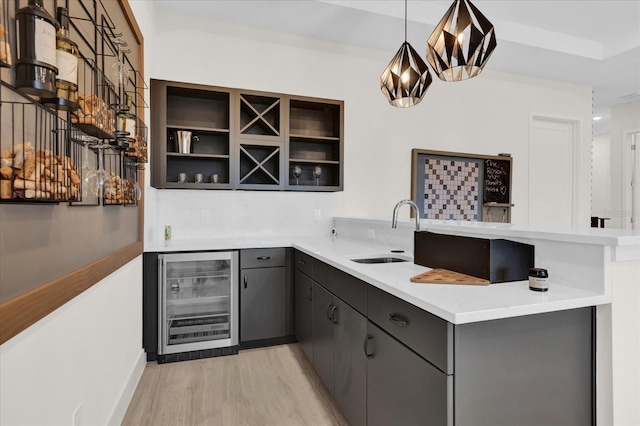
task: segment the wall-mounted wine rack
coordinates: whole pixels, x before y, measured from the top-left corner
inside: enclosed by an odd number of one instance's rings
[[[73,205],[94,205],[86,196],[87,192],[81,170],[83,135],[94,138],[88,146],[108,165],[117,158],[117,166],[113,164],[110,177],[105,183],[111,192],[116,184],[123,187],[117,194],[126,196],[111,196],[104,188],[98,198],[105,205],[119,205],[136,204],[142,193],[137,175],[147,161],[148,128],[143,121],[144,91],[147,87],[140,73],[133,64],[130,56],[131,50],[123,39],[102,0],[43,0],[42,9],[52,17],[57,7],[66,7],[69,11],[69,37],[77,46],[78,54],[77,77],[77,102],[65,103],[56,98],[28,95],[28,90],[16,88],[16,14],[28,5],[27,0],[13,0],[0,2],[0,47],[1,89],[0,93],[2,168],[0,183],[0,202],[59,202],[69,202]],[[92,161],[91,165],[97,169],[98,161]]]

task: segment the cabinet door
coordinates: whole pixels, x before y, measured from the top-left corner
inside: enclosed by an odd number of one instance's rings
[[[316,283],[314,283],[313,309],[312,318],[313,348],[313,362],[316,371],[331,394],[334,395],[334,384],[335,362],[334,355],[335,349],[334,324],[331,318],[337,308],[333,295]]]
[[[241,341],[245,342],[255,340],[279,337],[286,335],[285,325],[286,301],[286,288],[285,267],[274,268],[244,269],[241,274],[241,297],[240,301],[241,309]]]
[[[453,376],[448,376],[440,371],[372,323],[367,323],[368,340],[365,348],[370,357],[367,362],[367,414],[369,426],[406,425],[443,425],[452,424],[452,402],[448,395]]]
[[[295,276],[295,329],[295,335],[298,342],[310,361],[313,362],[313,345],[312,322],[312,316],[313,282],[309,277],[296,269]]]
[[[363,349],[363,344],[367,331],[367,322],[366,318],[344,302],[338,299],[336,304],[337,308],[334,315],[337,321],[334,326],[335,346],[335,370],[334,399],[351,426],[366,425],[366,418],[367,414],[366,407],[366,366],[367,358]]]

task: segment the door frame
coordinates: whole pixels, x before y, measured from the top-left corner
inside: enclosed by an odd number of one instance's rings
[[[529,135],[527,151],[528,174],[527,178],[528,204],[527,220],[531,220],[529,216],[531,199],[531,174],[532,166],[530,162],[532,150],[532,145],[534,125],[535,121],[544,121],[548,122],[569,124],[572,130],[571,153],[571,189],[572,197],[571,204],[571,225],[575,227],[580,224],[580,208],[581,196],[579,190],[579,184],[581,172],[581,162],[582,150],[580,142],[581,138],[580,130],[582,126],[582,119],[575,117],[569,117],[557,116],[540,113],[531,113],[529,124]]]
[[[633,225],[631,221],[633,205],[632,204],[632,196],[629,188],[632,176],[631,162],[634,160],[630,154],[626,160],[625,158],[625,154],[630,153],[634,135],[638,135],[636,138],[636,150],[640,149],[640,129],[636,129],[622,132],[622,153],[621,157],[622,162],[621,177],[621,194],[622,202],[620,215],[621,215],[622,229],[633,229]]]

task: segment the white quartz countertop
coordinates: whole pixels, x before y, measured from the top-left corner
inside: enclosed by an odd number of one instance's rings
[[[420,219],[420,230],[461,234],[470,236],[498,238],[510,238],[514,237],[523,238],[542,239],[554,241],[560,241],[584,244],[590,244],[612,246],[631,246],[640,247],[640,230],[605,228],[573,227],[560,227],[542,226],[470,221]],[[346,222],[380,224],[381,223],[386,225],[390,223],[389,219],[355,218],[342,218],[336,218]],[[413,219],[406,224],[413,226]]]
[[[293,247],[402,299],[418,307],[455,324],[460,324],[563,310],[610,303],[610,296],[555,283],[550,280],[549,291],[543,293],[529,290],[528,281],[491,284],[487,286],[431,284],[411,283],[410,278],[431,269],[410,262],[405,262],[378,264],[359,264],[349,259],[383,254],[391,255],[389,248],[335,238],[317,238],[319,239],[295,241]]]
[[[352,262],[352,258],[391,255],[390,247],[336,237],[317,237],[311,238],[283,237],[279,238],[224,238],[216,239],[160,241],[150,246],[145,247],[145,251],[169,252],[178,251],[202,251],[278,247],[293,247],[437,316],[455,324],[461,324],[591,306],[610,303],[610,296],[556,283],[550,280],[550,291],[542,293],[529,290],[527,281],[492,284],[488,286],[425,284],[410,282],[410,278],[431,269],[412,263],[412,253],[404,253],[397,256],[411,258],[408,262],[377,264],[363,264]]]

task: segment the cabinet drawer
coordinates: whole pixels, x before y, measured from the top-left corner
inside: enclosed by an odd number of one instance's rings
[[[367,290],[368,284],[323,262],[314,259],[313,264],[313,279],[334,294],[365,316],[367,315]]]
[[[447,374],[453,374],[453,326],[446,321],[408,303],[373,286],[368,286],[368,317],[373,322]]]
[[[285,248],[263,248],[259,249],[252,249],[242,250],[240,256],[240,266],[242,269],[251,268],[276,267],[285,266]]]
[[[312,257],[302,252],[295,250],[295,264],[296,268],[307,275],[307,276],[312,277]]]

